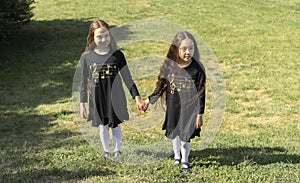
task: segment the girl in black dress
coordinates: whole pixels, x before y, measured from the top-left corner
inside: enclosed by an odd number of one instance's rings
[[[126,86],[129,90],[132,98],[136,100],[139,109],[143,109],[144,101],[140,98],[138,90],[132,78],[122,51],[118,50],[115,42],[109,31],[109,26],[104,20],[94,20],[91,24],[88,32],[86,50],[82,55],[80,60],[81,66],[81,75],[80,102],[80,113],[82,117],[92,122],[92,126],[96,127],[100,127],[100,138],[104,151],[101,157],[108,157],[110,151],[109,146],[110,139],[109,134],[109,129],[111,127],[114,144],[114,150],[115,156],[120,155],[120,146],[122,134],[121,128],[119,124],[129,119],[125,94],[122,85],[122,80],[124,81]],[[85,105],[88,101],[89,111],[87,114],[87,111]]]
[[[188,159],[190,151],[190,140],[196,136],[200,136],[200,129],[202,125],[202,116],[204,112],[205,104],[205,89],[206,77],[204,68],[200,61],[200,57],[197,45],[194,37],[188,32],[184,31],[176,34],[167,54],[167,57],[160,69],[160,71],[154,92],[145,100],[147,109],[149,103],[154,104],[163,94],[166,104],[166,109],[165,120],[162,129],[166,131],[165,133],[166,137],[172,139],[174,154],[174,164],[179,165],[181,159],[182,167],[182,171],[186,172],[190,170],[190,166],[188,163]]]

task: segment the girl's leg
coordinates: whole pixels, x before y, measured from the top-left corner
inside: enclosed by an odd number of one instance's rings
[[[120,152],[120,147],[122,135],[122,131],[120,125],[116,126],[118,127],[112,128],[112,133],[114,145],[114,152],[117,153],[115,152]]]
[[[181,141],[181,151],[182,157],[181,162],[186,164],[188,163],[188,159],[190,152],[190,144],[189,142],[185,142]]]
[[[181,141],[178,136],[176,138],[172,140],[174,155],[174,164],[179,164],[180,162],[181,157],[180,154]]]
[[[108,125],[104,126],[103,125],[99,125],[100,129],[99,136],[100,134],[100,138],[104,151],[105,152],[109,153],[110,149],[109,148],[110,140],[109,133],[109,129]]]

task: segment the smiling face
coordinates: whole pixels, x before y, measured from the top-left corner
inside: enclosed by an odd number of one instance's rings
[[[188,62],[194,55],[194,43],[191,39],[187,38],[183,40],[182,40],[181,44],[179,46],[178,50],[178,54],[181,60],[184,61]]]
[[[111,41],[110,39],[110,35],[107,29],[103,28],[97,28],[96,30],[95,28],[94,35],[94,41],[97,46],[104,47],[108,47]]]

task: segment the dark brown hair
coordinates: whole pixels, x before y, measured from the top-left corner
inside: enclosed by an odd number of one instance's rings
[[[110,46],[111,48],[116,50],[117,48],[117,47],[116,43],[111,34],[109,30],[110,28],[110,27],[104,20],[98,19],[100,20],[94,20],[90,25],[88,34],[87,39],[86,49],[85,50],[87,51],[92,48],[91,47],[94,41],[94,33],[96,29],[101,28],[107,29],[107,31],[109,31],[110,38],[111,42],[110,40]]]
[[[181,31],[176,34],[170,46],[165,60],[163,64],[160,68],[160,73],[158,77],[158,82],[157,80],[156,85],[160,85],[161,80],[164,80],[164,85],[163,94],[161,95],[165,95],[166,91],[166,88],[169,83],[168,78],[168,74],[172,72],[172,68],[174,68],[174,65],[179,63],[179,58],[180,60],[179,53],[179,48],[183,40],[188,39],[192,40],[194,43],[194,52],[193,59],[197,61],[202,68],[205,73],[204,67],[200,61],[200,56],[197,44],[195,39],[193,35],[190,33],[186,31]],[[203,85],[199,91],[198,92],[199,97],[205,90],[205,83],[203,83]],[[166,96],[160,98],[164,99],[162,100],[167,100]]]
[[[180,58],[179,57],[179,47],[181,44],[183,40],[187,39],[191,39],[193,41],[194,45],[194,53],[193,58],[198,61],[199,61],[200,57],[198,48],[194,36],[190,33],[186,31],[181,31],[183,32],[178,32],[175,36],[173,40],[171,45],[170,46],[167,54],[167,58],[178,63]]]

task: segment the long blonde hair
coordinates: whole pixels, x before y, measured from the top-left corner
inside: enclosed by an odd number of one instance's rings
[[[94,33],[96,29],[100,28],[104,28],[108,30],[109,32],[110,37],[110,41],[111,40],[109,45],[111,49],[115,50],[119,49],[117,47],[117,45],[110,31],[109,31],[110,27],[104,20],[98,19],[100,20],[95,20],[90,24],[89,31],[87,37],[87,41],[85,51],[86,51],[90,50],[94,42]]]

